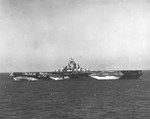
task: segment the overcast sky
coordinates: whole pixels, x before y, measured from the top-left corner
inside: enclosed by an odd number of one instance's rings
[[[150,69],[150,2],[145,0],[0,0],[0,71],[51,71],[66,65],[70,57],[74,58],[82,67],[99,70],[120,69]]]

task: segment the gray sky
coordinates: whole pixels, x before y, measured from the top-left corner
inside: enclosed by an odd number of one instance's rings
[[[50,71],[66,65],[71,56],[73,58],[83,67],[91,69],[101,69],[105,70],[114,69],[150,69],[150,2],[145,0],[0,0],[0,71]]]

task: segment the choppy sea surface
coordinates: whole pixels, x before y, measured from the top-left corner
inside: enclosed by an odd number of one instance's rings
[[[144,71],[144,75],[138,80],[116,80],[98,81],[94,80],[88,81],[39,81],[35,82],[29,81],[24,81],[16,82],[11,78],[10,78],[8,73],[1,73],[0,76],[0,119],[150,119],[150,71]]]

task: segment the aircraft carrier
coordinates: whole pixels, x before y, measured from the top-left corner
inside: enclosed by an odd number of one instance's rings
[[[143,75],[142,70],[127,70],[109,71],[92,71],[88,69],[80,67],[80,65],[75,62],[74,59],[71,58],[69,61],[68,65],[63,67],[60,69],[50,72],[12,72],[11,71],[10,76],[13,77],[14,81],[19,81],[23,80],[34,81],[45,80],[49,81],[54,80],[93,80],[91,79],[100,80],[108,80],[125,79],[139,79],[139,77]]]

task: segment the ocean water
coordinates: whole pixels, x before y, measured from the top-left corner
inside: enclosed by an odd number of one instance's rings
[[[150,71],[144,71],[144,75],[138,80],[116,80],[98,81],[94,80],[90,81],[40,81],[34,82],[30,81],[14,82],[12,78],[11,79],[7,73],[1,73],[0,76],[0,119],[150,119]]]

